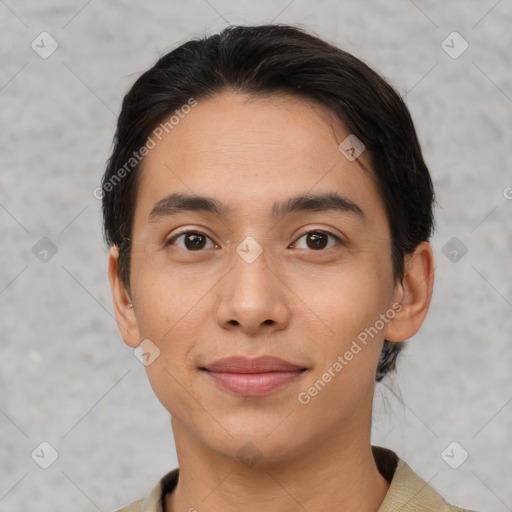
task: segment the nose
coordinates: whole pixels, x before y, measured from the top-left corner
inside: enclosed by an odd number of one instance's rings
[[[264,250],[254,261],[248,262],[237,254],[234,255],[234,262],[232,268],[217,287],[217,294],[218,306],[216,312],[218,322],[221,327],[228,330],[240,330],[247,335],[269,334],[286,328],[290,321],[291,313],[289,305],[291,292],[270,266]]]

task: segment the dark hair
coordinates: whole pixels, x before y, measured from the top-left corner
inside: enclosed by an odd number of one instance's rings
[[[351,133],[362,141],[371,162],[371,171],[386,207],[391,233],[391,255],[395,280],[403,278],[405,254],[411,253],[419,243],[429,239],[433,228],[433,186],[408,109],[400,97],[388,83],[363,62],[352,55],[298,28],[284,25],[232,26],[213,36],[188,41],[162,57],[138,79],[124,98],[115,133],[113,150],[102,181],[103,216],[105,237],[108,244],[118,246],[120,279],[129,287],[130,253],[130,239],[135,209],[138,177],[142,151],[154,129],[161,123],[193,100],[208,98],[228,90],[260,96],[275,93],[289,93],[319,102],[334,112]],[[404,344],[385,341],[376,375],[377,382],[388,372],[395,369],[396,359]]]

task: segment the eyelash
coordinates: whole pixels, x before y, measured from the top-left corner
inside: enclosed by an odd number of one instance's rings
[[[173,245],[176,240],[182,236],[192,234],[204,236],[213,242],[209,236],[199,231],[191,230],[187,230],[174,235],[170,238],[164,243],[165,247]],[[305,232],[297,238],[295,243],[302,238],[309,234],[320,234],[325,235],[334,239],[338,245],[343,245],[343,241],[337,236],[327,231],[319,230],[310,230]],[[190,253],[197,252],[205,252],[202,250],[194,251],[180,248],[180,249]],[[328,249],[323,248],[319,250],[310,250],[313,252],[323,252]],[[218,244],[214,244],[214,245],[218,247]]]

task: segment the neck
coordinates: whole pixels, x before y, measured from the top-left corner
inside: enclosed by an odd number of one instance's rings
[[[183,426],[173,421],[173,427],[178,455],[180,471],[178,483],[174,492],[166,497],[166,512],[175,512],[183,510],[217,512],[243,511],[294,512],[301,510],[319,512],[327,510],[369,512],[377,512],[389,487],[389,483],[379,472],[372,454],[369,433],[358,438],[350,437],[350,443],[338,438],[330,442],[315,443],[310,449],[284,461],[258,462],[251,466],[208,449],[191,436]],[[186,452],[181,453],[180,446],[187,446]]]

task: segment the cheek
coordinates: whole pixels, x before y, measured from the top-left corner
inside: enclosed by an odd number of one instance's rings
[[[375,373],[382,349],[385,329],[379,322],[382,314],[387,310],[391,286],[383,286],[383,280],[389,279],[386,274],[379,278],[379,273],[365,266],[364,271],[355,267],[331,274],[328,278],[315,280],[318,287],[310,294],[308,304],[312,310],[319,312],[320,320],[309,314],[309,332],[313,332],[315,322],[320,332],[325,334],[314,338],[316,363],[313,371],[301,390],[302,394],[297,399],[313,423],[317,425],[325,423],[324,428],[334,421],[347,421],[355,416],[363,403],[366,407],[371,403],[375,380]]]
[[[358,335],[362,330],[373,325],[379,317],[389,306],[389,301],[393,291],[392,279],[390,271],[386,266],[377,261],[355,262],[341,265],[328,271],[317,272],[314,276],[298,275],[293,284],[294,292],[315,315],[312,315],[322,332],[328,336],[337,338],[341,343],[349,341]]]
[[[370,396],[374,387],[375,373],[382,349],[386,324],[380,318],[387,311],[393,288],[392,277],[388,268],[380,268],[377,261],[372,264],[350,265],[322,278],[318,275],[307,303],[313,311],[317,312],[321,320],[314,320],[322,334],[314,339],[317,365],[307,384],[314,386],[310,394],[307,389],[305,399],[311,398],[312,409],[318,408],[318,414],[330,403],[344,404],[349,410],[354,411],[363,400],[363,396]],[[338,411],[332,414],[342,414],[343,407]],[[314,392],[322,396],[313,399]],[[314,325],[310,322],[308,329],[312,329]]]
[[[155,362],[146,368],[151,384],[161,401],[166,395],[180,397],[196,369],[195,365],[197,358],[194,351],[200,342],[208,343],[212,341],[205,338],[205,323],[209,321],[209,292],[216,282],[204,276],[200,279],[188,278],[185,273],[154,264],[149,256],[142,252],[134,255],[133,262],[134,271],[132,281],[133,301],[136,305],[137,323],[141,339],[149,339],[157,346],[160,353]]]
[[[156,250],[153,246],[141,244],[134,248],[132,255],[132,297],[136,307],[137,319],[139,330],[142,336],[164,343],[168,337],[173,337],[179,329],[182,322],[186,321],[190,324],[190,318],[197,314],[196,308],[211,287],[207,276],[192,275],[180,266],[171,266],[165,252]]]
[[[204,327],[208,314],[207,308],[209,287],[204,283],[187,283],[177,278],[161,277],[153,281],[149,280],[142,286],[137,288],[137,322],[141,336],[150,339],[159,347],[166,359],[170,361],[176,361],[177,355],[182,362],[185,355],[204,335]],[[173,352],[171,356],[167,358],[169,352]]]
[[[185,285],[180,279],[167,277],[147,280],[144,285],[138,288],[142,305],[138,310],[137,319],[141,336],[154,342],[160,351],[159,357],[150,365],[146,367],[148,378],[156,396],[173,417],[203,415],[205,410],[195,406],[201,402],[201,397],[195,386],[197,375],[197,348],[201,342],[208,343],[213,342],[205,337],[205,324],[208,314],[207,287],[198,283]]]

